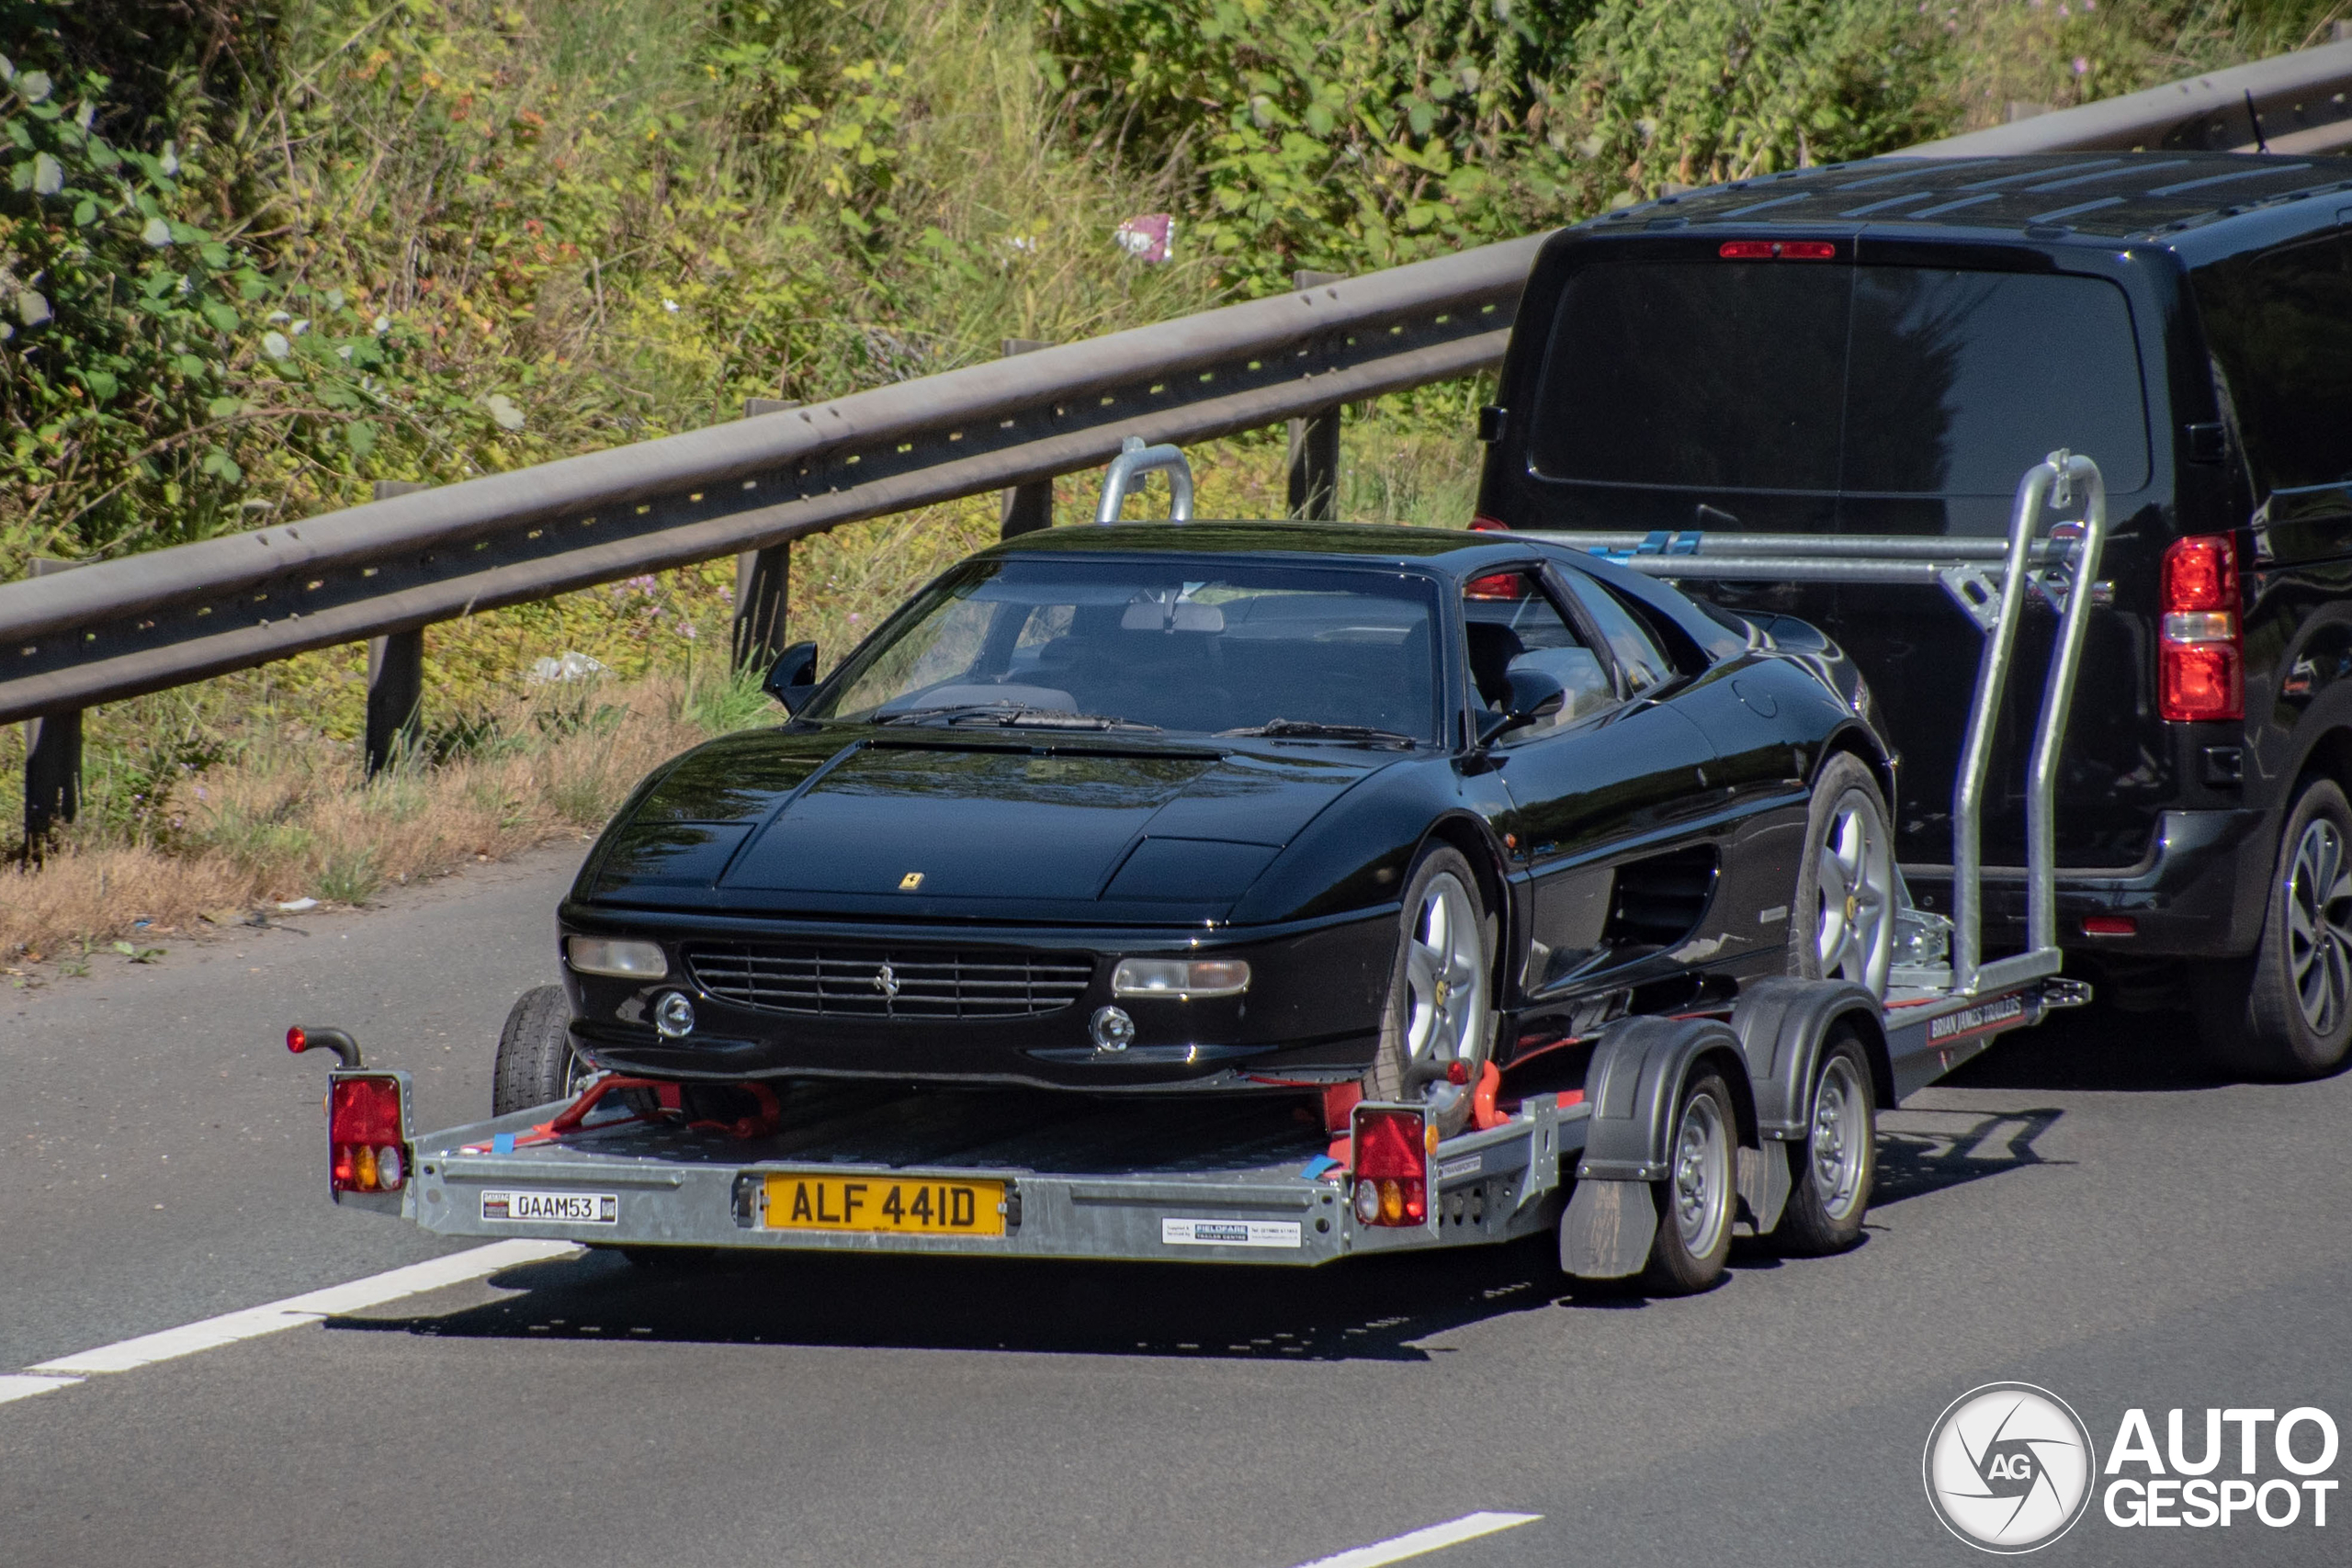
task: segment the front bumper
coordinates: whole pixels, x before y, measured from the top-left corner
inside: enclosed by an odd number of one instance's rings
[[[2268,813],[2258,809],[2165,810],[2139,864],[2112,870],[2059,869],[2055,881],[2059,942],[2073,951],[2135,956],[2233,957],[2251,952],[2259,937],[2275,845]],[[1984,875],[1984,936],[1988,949],[2024,942],[2028,895],[2022,866],[1986,867]],[[1951,911],[1950,865],[1905,865],[1905,876],[1918,905],[1949,915]],[[2130,915],[2136,925],[2132,935],[2086,935],[2082,921],[2093,915]]]
[[[654,985],[565,972],[575,1045],[595,1066],[671,1079],[714,1081],[803,1077],[970,1084],[997,1083],[1105,1091],[1253,1087],[1258,1077],[1331,1083],[1356,1077],[1374,1059],[1394,955],[1394,910],[1273,930],[962,928],[629,913],[567,907],[562,931],[660,941],[670,959],[670,976]],[[830,953],[1000,948],[1087,960],[1091,975],[1077,999],[1051,1010],[1004,1019],[786,1012],[739,1005],[698,985],[683,950],[695,942],[824,944]],[[1250,989],[1237,997],[1189,1000],[1114,997],[1110,976],[1120,956],[1241,957],[1252,965]],[[1115,1004],[1135,1020],[1135,1042],[1124,1051],[1098,1049],[1088,1030],[1096,1010]],[[663,1038],[650,1022],[661,997],[676,990],[692,998],[695,1028],[683,1039]]]

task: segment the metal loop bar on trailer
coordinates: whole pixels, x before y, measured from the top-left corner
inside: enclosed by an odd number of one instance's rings
[[[1120,455],[1109,464],[1095,519],[1097,525],[1118,523],[1126,497],[1144,475],[1153,472],[1166,473],[1170,488],[1170,523],[1186,523],[1193,518],[1194,491],[1188,462],[1181,447],[1167,444],[1147,446],[1140,437],[1129,436]]]
[[[2104,479],[2092,458],[2061,450],[2028,471],[2018,485],[1996,621],[1987,634],[1954,795],[1953,955],[1955,989],[1963,996],[2057,972],[2061,963],[2054,932],[2054,782],[2093,593],[2078,590],[2094,581],[2108,527]],[[2030,766],[2027,804],[2028,830],[2029,944],[2026,953],[1988,964],[1982,964],[1981,820],[1991,752],[2030,571],[2028,563],[2041,512],[2053,493],[2081,496],[2080,533],[2062,570],[2064,615],[2048,672]]]

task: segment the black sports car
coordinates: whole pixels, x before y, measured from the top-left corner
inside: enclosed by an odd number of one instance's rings
[[[771,684],[791,719],[694,749],[649,777],[609,826],[560,912],[574,1048],[592,1065],[684,1081],[837,1076],[1155,1091],[1362,1085],[1374,1098],[1425,1097],[1457,1127],[1484,1070],[1629,1011],[1681,1011],[1722,1002],[1747,978],[1793,972],[1885,985],[1894,920],[1890,758],[1851,665],[1803,623],[1752,624],[1590,556],[1511,535],[1322,525],[1196,523],[1051,528],[980,552],[919,592],[820,684],[806,644],[787,653]]]

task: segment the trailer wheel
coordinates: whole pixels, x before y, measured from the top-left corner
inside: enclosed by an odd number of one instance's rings
[[[1693,1294],[1713,1285],[1724,1272],[1731,1243],[1736,1201],[1735,1173],[1736,1117],[1730,1090],[1719,1075],[1710,1070],[1695,1073],[1682,1091],[1668,1151],[1668,1170],[1665,1179],[1650,1184],[1659,1220],[1643,1284],[1655,1295]]]
[[[1396,956],[1377,1055],[1362,1081],[1365,1098],[1375,1100],[1425,1098],[1441,1137],[1458,1133],[1471,1116],[1473,1089],[1490,1053],[1493,1030],[1490,992],[1494,921],[1483,906],[1476,876],[1464,855],[1448,846],[1426,850],[1406,883]],[[1454,1082],[1449,1070],[1458,1062],[1462,1077]]]
[[[575,1055],[569,1032],[570,1002],[561,987],[550,985],[527,990],[513,1006],[503,1026],[496,1052],[493,1088],[493,1114],[501,1116],[571,1098],[592,1069]]]
[[[1896,902],[1892,838],[1886,807],[1873,774],[1858,757],[1842,751],[1826,760],[1817,775],[1811,795],[1804,850],[1789,914],[1789,973],[1805,979],[1842,979],[1860,984],[1879,998],[1884,995],[1891,959]]]
[[[2324,778],[2308,784],[2287,817],[2258,947],[2251,959],[2206,964],[2196,977],[2199,1033],[2210,1055],[2226,1068],[2267,1077],[2307,1078],[2327,1074],[2343,1063],[2352,1043],[2352,808],[2339,786]]]
[[[1827,1044],[1815,1079],[1806,1140],[1786,1145],[1792,1168],[1792,1187],[1772,1236],[1777,1249],[1794,1256],[1822,1256],[1848,1249],[1859,1237],[1869,1206],[1874,1178],[1874,1105],[1871,1071],[1859,1041],[1843,1032]]]

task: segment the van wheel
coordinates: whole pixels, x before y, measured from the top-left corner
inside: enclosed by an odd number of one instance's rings
[[[494,1066],[492,1114],[500,1116],[573,1098],[594,1069],[575,1054],[569,1032],[570,1002],[561,987],[550,985],[526,991],[510,1010],[498,1043]]]
[[[1891,960],[1895,911],[1894,856],[1887,811],[1874,776],[1860,758],[1840,751],[1822,765],[1812,791],[1804,855],[1790,910],[1788,973],[1807,979],[1841,979],[1862,985],[1875,996],[1884,996]]]
[[[1476,877],[1465,857],[1448,846],[1426,852],[1407,881],[1391,983],[1377,1055],[1361,1083],[1365,1099],[1375,1100],[1427,1100],[1431,1122],[1442,1137],[1457,1134],[1470,1120],[1473,1090],[1490,1053],[1494,1026],[1490,985],[1495,921],[1485,910]],[[1458,1062],[1463,1068],[1461,1083],[1451,1081],[1448,1069]]]
[[[1860,1234],[1874,1180],[1874,1101],[1871,1071],[1859,1043],[1849,1033],[1831,1041],[1815,1078],[1805,1141],[1786,1145],[1793,1168],[1792,1190],[1772,1237],[1777,1249],[1794,1256],[1823,1256],[1849,1249]]]
[[[1643,1284],[1654,1295],[1685,1295],[1706,1290],[1723,1275],[1731,1243],[1735,1211],[1736,1122],[1731,1094],[1720,1075],[1708,1070],[1694,1076],[1683,1090],[1668,1151],[1668,1173],[1664,1179],[1650,1184],[1658,1211],[1657,1227]]]
[[[2336,783],[2323,779],[2308,784],[2287,817],[2259,944],[2251,960],[2209,965],[2198,978],[2199,1030],[2209,1053],[2230,1070],[2267,1077],[2307,1078],[2329,1073],[2343,1063],[2352,1043],[2352,807]]]

